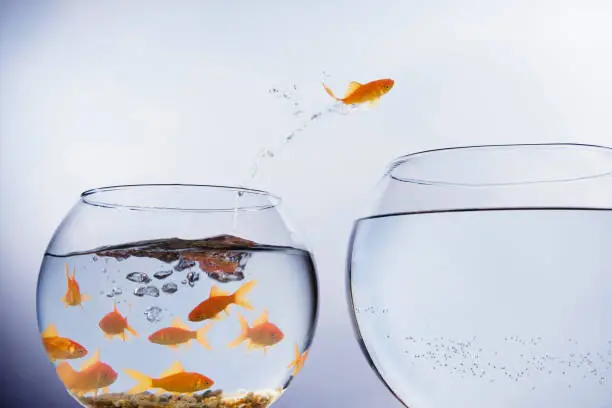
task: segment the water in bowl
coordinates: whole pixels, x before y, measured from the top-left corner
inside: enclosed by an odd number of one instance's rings
[[[277,399],[301,366],[310,345],[316,312],[316,281],[312,256],[304,249],[261,245],[227,236],[201,240],[170,239],[131,243],[68,254],[45,254],[38,290],[39,327],[44,337],[50,334],[75,342],[87,351],[82,356],[74,346],[70,355],[68,342],[66,354],[48,353],[61,356],[55,362],[59,377],[84,406],[151,406],[228,407],[266,407]],[[230,306],[213,317],[191,311],[215,293],[228,301]],[[134,390],[143,376],[159,380],[181,371],[192,375],[177,376],[171,385],[157,381],[145,390]],[[81,299],[67,293],[73,273]],[[246,286],[240,302],[227,297]],[[162,335],[164,329],[173,327],[184,330],[169,329],[183,335]],[[245,321],[248,326],[247,338],[243,338]],[[84,373],[88,370],[94,372],[88,378]],[[215,307],[225,306],[217,302]]]
[[[350,295],[362,346],[372,365],[385,383],[408,407],[443,407],[610,407],[612,393],[612,210],[553,208],[501,209],[395,214],[362,219],[356,223],[349,262],[351,279]]]

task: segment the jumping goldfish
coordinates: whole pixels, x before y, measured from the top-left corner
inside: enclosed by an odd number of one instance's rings
[[[297,342],[295,345],[295,358],[288,366],[288,368],[294,367],[293,375],[294,377],[300,372],[307,357],[309,350],[304,351],[304,353],[300,354]]]
[[[75,371],[67,362],[63,362],[58,365],[56,369],[58,375],[64,384],[70,391],[78,396],[81,396],[92,391],[97,398],[99,388],[104,393],[108,393],[108,387],[116,381],[118,375],[109,365],[100,361],[100,354],[98,349],[91,358],[82,365],[79,371]]]
[[[390,79],[379,79],[363,84],[354,81],[350,83],[343,98],[336,97],[330,88],[323,83],[323,86],[326,92],[333,98],[347,105],[359,104],[367,102],[371,105],[376,104],[384,94],[388,93],[394,85],[394,80]]]
[[[243,285],[234,293],[230,295],[228,292],[223,291],[213,284],[210,293],[209,298],[199,304],[190,312],[188,317],[189,321],[196,322],[208,319],[221,319],[220,313],[224,311],[226,315],[229,315],[229,308],[233,303],[249,310],[253,310],[253,306],[247,301],[246,296],[256,283],[256,281],[249,281]]]
[[[116,307],[116,303],[114,303],[113,310],[107,314],[99,321],[99,325],[100,329],[104,332],[105,338],[110,339],[116,336],[121,337],[123,341],[126,341],[126,330],[133,334],[135,337],[139,337],[136,331],[128,325],[127,318],[122,316],[118,311]]]
[[[42,332],[42,341],[49,358],[53,363],[59,359],[77,359],[87,355],[87,350],[82,345],[68,338],[59,337],[56,328],[52,323]]]
[[[160,375],[160,378],[152,378],[146,375],[131,369],[125,369],[124,372],[139,383],[127,392],[129,394],[138,394],[152,388],[160,389],[155,393],[161,394],[165,391],[177,394],[189,394],[210,388],[215,383],[211,379],[201,374],[193,372],[186,372],[180,362],[175,361],[169,368]]]
[[[267,349],[283,340],[284,336],[283,332],[275,325],[269,322],[267,309],[253,323],[253,327],[250,328],[245,318],[237,312],[237,314],[241,327],[241,334],[227,346],[231,348],[236,347],[246,340],[247,349],[260,348],[264,348],[264,354],[267,354]]]
[[[82,309],[82,303],[91,299],[91,297],[87,295],[80,292],[79,286],[75,279],[76,269],[77,268],[73,268],[73,273],[71,277],[69,274],[69,268],[67,262],[65,265],[65,271],[67,282],[67,290],[66,294],[62,297],[62,301],[65,305],[65,307],[72,306],[80,306]]]
[[[190,341],[194,339],[207,349],[211,350],[212,348],[205,337],[206,332],[211,328],[214,323],[211,323],[195,331],[190,330],[177,316],[174,320],[171,326],[159,330],[152,334],[148,337],[149,341],[153,343],[167,346],[171,348],[176,348],[183,343],[187,347],[189,347]]]

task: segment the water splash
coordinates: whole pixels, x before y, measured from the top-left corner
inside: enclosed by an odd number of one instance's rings
[[[300,122],[289,133],[282,137],[275,148],[270,147],[266,147],[260,150],[255,157],[246,178],[240,185],[242,188],[248,188],[258,175],[262,165],[265,161],[269,161],[283,153],[287,146],[299,136],[303,135],[306,129],[314,122],[331,114],[336,114],[345,115],[357,109],[356,105],[346,105],[340,102],[334,102],[329,107],[306,114],[299,97],[298,88],[296,84],[292,84],[288,90],[273,88],[267,90],[272,96],[281,99],[290,104],[293,110],[291,115]],[[232,228],[235,234],[237,227],[238,210],[240,207],[240,199],[243,195],[242,190],[236,194],[234,206]],[[322,80],[330,78],[329,73],[321,72]]]

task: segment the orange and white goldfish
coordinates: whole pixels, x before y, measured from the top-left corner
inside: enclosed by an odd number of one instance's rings
[[[73,273],[71,277],[69,274],[69,268],[67,262],[65,265],[65,271],[67,283],[67,290],[66,294],[62,297],[62,301],[65,305],[65,307],[72,306],[80,306],[82,309],[82,303],[91,299],[90,295],[82,294],[78,284],[75,278],[76,272],[76,268],[73,268]]]
[[[62,337],[59,337],[56,327],[51,323],[42,333],[42,342],[49,358],[53,364],[56,360],[63,359],[77,359],[87,355],[87,350],[82,345],[70,339]]]
[[[241,334],[227,346],[231,348],[235,347],[246,341],[247,349],[262,348],[264,349],[264,354],[267,354],[267,349],[283,340],[284,336],[283,332],[275,325],[269,322],[267,309],[253,323],[253,327],[249,327],[248,323],[244,317],[238,313],[237,314],[241,327]]]
[[[212,349],[205,336],[214,323],[211,323],[197,330],[191,331],[177,316],[174,320],[171,326],[159,330],[155,332],[148,337],[149,341],[153,343],[167,346],[171,348],[176,348],[183,343],[188,348],[191,340],[195,340],[208,350]]]
[[[347,105],[360,104],[367,102],[371,105],[375,105],[383,95],[389,92],[394,85],[394,80],[390,79],[379,79],[363,84],[354,81],[350,83],[343,98],[336,97],[330,88],[323,83],[323,86],[326,92],[333,98]]]
[[[288,368],[294,367],[293,375],[294,377],[300,372],[307,357],[309,350],[304,351],[302,354],[300,354],[298,345],[296,342],[295,347],[295,358],[288,366]]]
[[[123,341],[126,341],[126,331],[128,331],[136,337],[138,337],[138,333],[134,329],[128,325],[127,318],[121,315],[118,311],[116,307],[116,303],[114,303],[113,310],[107,314],[99,321],[99,325],[100,329],[104,332],[105,338],[110,339],[116,336],[121,337]]]
[[[100,388],[103,393],[108,393],[108,387],[116,381],[118,374],[107,364],[100,361],[100,354],[98,349],[91,358],[82,365],[79,371],[75,371],[67,362],[63,362],[58,365],[56,369],[58,375],[66,387],[70,391],[78,396],[93,392],[96,398]]]
[[[248,282],[243,285],[233,294],[223,291],[213,284],[210,293],[209,298],[199,304],[190,312],[188,317],[189,321],[196,322],[208,319],[213,319],[217,320],[221,319],[220,313],[224,311],[226,315],[229,315],[229,307],[233,304],[237,305],[249,310],[253,310],[253,306],[247,301],[246,296],[257,282],[253,280]]]
[[[175,361],[169,368],[160,375],[160,378],[152,378],[146,375],[131,369],[125,369],[124,372],[139,383],[127,392],[129,394],[138,394],[152,388],[160,389],[155,393],[161,394],[165,391],[176,394],[190,394],[210,388],[215,384],[213,380],[201,374],[193,372],[186,372],[180,362]]]

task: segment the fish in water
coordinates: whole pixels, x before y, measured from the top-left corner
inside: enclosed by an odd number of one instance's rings
[[[288,368],[294,367],[293,376],[294,377],[300,372],[307,357],[309,350],[304,351],[302,354],[300,354],[298,345],[296,342],[295,347],[295,358],[288,366]]]
[[[390,79],[379,79],[363,84],[354,81],[350,83],[343,98],[337,98],[329,87],[323,83],[323,86],[326,92],[334,99],[347,105],[361,104],[366,102],[372,105],[374,105],[379,102],[380,98],[391,90],[394,85],[394,80]]]
[[[74,267],[72,276],[70,276],[68,264],[66,262],[65,267],[65,274],[67,282],[67,290],[65,294],[61,299],[65,306],[65,307],[72,306],[80,306],[82,309],[82,303],[91,299],[89,295],[84,294],[80,292],[80,288],[77,282],[75,277],[76,273],[76,269]]]
[[[42,341],[47,354],[52,363],[57,360],[76,359],[83,357],[87,354],[86,348],[74,341],[70,339],[62,337],[59,337],[56,327],[51,323],[42,333]]]
[[[217,286],[213,285],[209,294],[209,298],[199,304],[190,312],[188,317],[189,321],[196,322],[208,319],[213,319],[217,320],[221,319],[220,313],[224,311],[226,315],[229,315],[229,307],[233,304],[235,304],[249,310],[253,310],[253,306],[247,301],[246,296],[257,282],[253,280],[246,283],[239,288],[235,293],[231,294],[220,289]]]
[[[266,309],[253,323],[253,327],[249,327],[248,323],[244,317],[237,312],[237,316],[241,326],[241,334],[227,346],[231,348],[236,347],[243,342],[246,342],[247,349],[263,348],[265,354],[267,354],[268,348],[278,343],[283,340],[284,336],[283,332],[275,325],[268,320],[268,312]]]
[[[100,329],[104,332],[105,338],[111,339],[116,336],[121,337],[123,341],[126,341],[126,330],[132,334],[136,337],[138,337],[137,332],[133,328],[129,326],[127,321],[127,317],[123,316],[118,312],[115,301],[113,304],[113,310],[107,314],[99,321],[99,325]]]
[[[63,362],[58,365],[56,369],[58,375],[66,387],[70,391],[78,396],[82,396],[92,391],[97,398],[99,388],[104,393],[108,393],[108,387],[116,381],[118,375],[116,371],[109,365],[100,361],[100,354],[98,349],[91,358],[82,365],[79,371],[75,371],[67,362]]]
[[[179,361],[175,361],[169,368],[160,375],[160,378],[153,378],[132,369],[124,369],[125,373],[139,383],[127,392],[129,394],[136,394],[141,393],[151,388],[155,388],[159,389],[156,393],[161,395],[165,391],[176,394],[190,394],[210,388],[215,384],[213,380],[201,374],[193,372],[186,372]]]
[[[171,326],[159,330],[155,332],[148,337],[149,341],[155,344],[163,345],[172,348],[176,348],[184,343],[188,348],[191,340],[195,340],[208,350],[212,349],[205,336],[214,323],[210,323],[197,330],[191,330],[182,322],[180,318],[176,317],[173,321]]]

